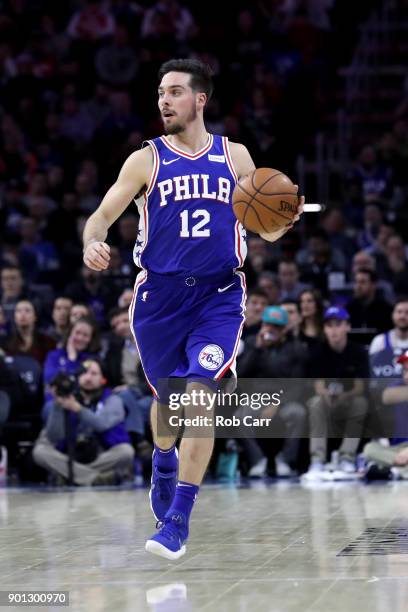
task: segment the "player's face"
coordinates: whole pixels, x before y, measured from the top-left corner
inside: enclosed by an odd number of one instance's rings
[[[200,104],[198,98],[204,95],[195,93],[191,88],[190,83],[191,75],[187,73],[175,72],[169,72],[163,78],[159,86],[158,93],[158,104],[166,134],[177,134],[185,130],[189,123],[193,122],[197,116],[197,108]]]

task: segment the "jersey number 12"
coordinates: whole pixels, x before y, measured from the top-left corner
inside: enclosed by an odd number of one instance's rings
[[[191,219],[200,219],[190,227],[189,216],[190,211],[186,209],[180,213],[181,221],[181,226],[180,237],[185,238],[201,238],[210,236],[210,229],[205,227],[210,221],[210,214],[207,210],[201,209],[194,211],[191,215]]]

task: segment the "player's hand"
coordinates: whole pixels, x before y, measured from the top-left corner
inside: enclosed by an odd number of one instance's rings
[[[108,244],[104,242],[98,241],[93,242],[89,243],[84,251],[83,258],[84,263],[92,270],[99,271],[107,269],[109,265],[110,259],[110,248]]]
[[[264,239],[270,242],[274,242],[280,239],[284,235],[291,229],[292,229],[295,223],[299,221],[301,216],[303,213],[303,207],[305,203],[305,196],[299,196],[298,209],[297,214],[294,216],[292,221],[287,225],[279,230],[275,232],[267,233],[260,233],[260,236]],[[297,185],[294,186],[298,189]]]
[[[293,227],[294,223],[298,222],[300,218],[303,213],[303,207],[305,203],[305,198],[302,194],[302,196],[299,196],[298,211],[296,215],[295,215],[291,224],[290,224],[288,229],[290,229]],[[298,185],[294,185],[297,189],[298,191]]]

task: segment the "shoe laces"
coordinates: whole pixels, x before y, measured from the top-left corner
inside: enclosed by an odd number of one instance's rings
[[[156,526],[159,530],[161,535],[167,539],[171,541],[180,541],[180,537],[179,528],[184,526],[185,520],[183,516],[179,514],[174,514],[169,517],[165,517],[163,521],[157,521]]]

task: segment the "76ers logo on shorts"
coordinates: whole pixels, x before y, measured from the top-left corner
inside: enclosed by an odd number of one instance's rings
[[[201,366],[206,369],[211,370],[216,370],[220,368],[224,360],[224,354],[222,349],[220,346],[213,344],[209,344],[202,349],[198,357],[198,361]]]

